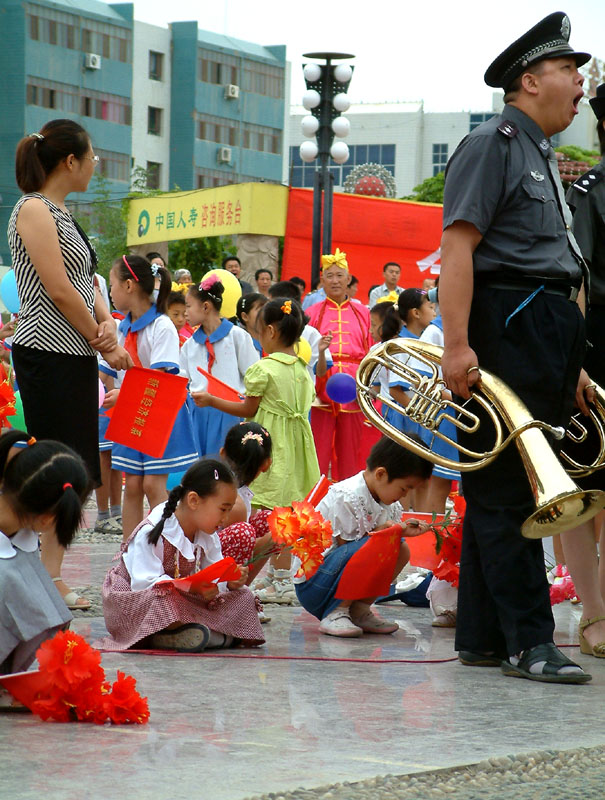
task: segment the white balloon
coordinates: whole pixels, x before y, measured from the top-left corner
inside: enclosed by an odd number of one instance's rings
[[[311,140],[307,140],[301,144],[299,149],[300,155],[302,160],[306,162],[311,162],[317,157],[318,153],[318,146],[316,142]]]
[[[314,108],[320,103],[321,99],[320,94],[315,90],[311,89],[306,91],[303,96],[303,105],[308,111]]]
[[[319,120],[312,115],[308,115],[302,118],[301,123],[302,131],[304,136],[309,137],[314,136],[319,128]]]
[[[334,119],[332,123],[332,129],[335,135],[342,138],[348,136],[350,129],[350,121],[345,117],[339,116]]]
[[[352,75],[352,69],[350,65],[346,64],[340,64],[335,67],[334,72],[334,78],[338,81],[342,83],[346,83],[351,79]]]
[[[321,76],[321,68],[319,64],[313,63],[309,63],[304,66],[303,72],[305,80],[312,83],[318,81]]]
[[[351,104],[350,100],[346,93],[339,93],[334,96],[333,100],[333,104],[335,109],[340,112],[346,112],[349,108]]]
[[[349,149],[347,144],[343,141],[337,141],[332,144],[330,151],[331,156],[334,161],[339,164],[345,163],[349,158]]]

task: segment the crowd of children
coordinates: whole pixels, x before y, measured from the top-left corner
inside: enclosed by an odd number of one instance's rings
[[[116,406],[124,376],[99,357],[99,372],[103,387],[98,418],[103,485],[97,489],[98,532],[124,532],[121,549],[103,584],[102,597],[108,637],[100,643],[105,649],[166,649],[192,653],[212,648],[263,643],[261,623],[266,620],[259,600],[301,605],[318,618],[321,633],[343,637],[394,632],[398,625],[381,619],[370,608],[377,595],[337,600],[339,580],[351,557],[369,561],[371,535],[400,521],[404,497],[428,483],[432,465],[388,439],[380,439],[369,453],[364,471],[339,477],[317,508],[332,525],[333,542],[315,576],[292,579],[300,564],[273,541],[267,518],[273,509],[304,500],[320,479],[316,438],[309,422],[319,380],[325,393],[327,375],[335,369],[330,347],[335,331],[312,328],[301,304],[300,285],[285,281],[239,297],[235,319],[221,314],[225,287],[217,274],[175,287],[161,256],[152,253],[154,260],[130,254],[115,260],[108,283],[120,342],[138,367],[182,375],[188,380],[188,399],[179,410],[163,456],[157,458],[105,438],[110,410]],[[70,615],[37,558],[37,531],[54,528],[62,545],[69,545],[81,520],[82,504],[89,488],[84,467],[70,448],[51,442],[35,443],[18,431],[0,438],[0,531],[0,570],[13,576],[3,584],[2,603],[9,588],[27,571],[30,589],[21,613],[32,616],[26,635],[16,621],[2,627],[0,645],[2,672],[27,667],[39,642],[70,622]],[[371,330],[374,343],[396,336],[419,337],[434,318],[434,307],[423,290],[403,290],[396,305],[386,299],[371,309]],[[410,558],[404,536],[415,536],[427,528],[410,521],[398,534],[397,555],[387,563],[385,575],[390,584]],[[214,582],[187,580],[207,567],[221,568],[226,558],[235,571],[222,573]],[[404,406],[408,388],[382,376],[383,389]],[[215,393],[209,375],[232,388],[234,400]],[[365,322],[369,310],[351,312]],[[270,558],[263,577],[252,582]],[[336,356],[342,358],[340,331]],[[176,476],[168,492],[167,478]],[[35,489],[44,480],[44,491]]]

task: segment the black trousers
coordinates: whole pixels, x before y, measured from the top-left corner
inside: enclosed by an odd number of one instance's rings
[[[527,476],[515,444],[511,444],[491,465],[475,472],[463,473],[462,481],[467,507],[464,526],[460,573],[456,646],[457,650],[493,651],[502,656],[511,655],[538,644],[552,642],[554,629],[541,540],[527,540],[520,533],[521,524],[534,511],[534,502]],[[584,320],[576,304],[556,295],[539,294],[506,324],[506,320],[531,292],[476,287],[469,320],[469,343],[478,356],[479,365],[507,383],[527,406],[534,417],[555,425],[566,425],[571,415],[577,382],[585,351]],[[490,450],[493,444],[493,426],[482,422],[479,433],[458,437],[461,443],[475,450]]]
[[[38,350],[13,343],[12,353],[17,383],[22,400],[27,431],[37,439],[53,439],[69,446],[82,457],[87,467],[93,486],[100,486],[100,474],[98,412],[99,403],[98,362],[95,356],[78,356]]]
[[[591,346],[587,348],[584,366],[591,379],[599,384],[601,388],[605,390],[605,305],[591,304],[586,315],[586,331],[587,339]],[[599,435],[595,426],[586,420],[587,437],[585,441],[576,445],[565,444],[565,449],[577,463],[586,464],[592,463],[599,453],[601,444]],[[605,467],[586,477],[574,479],[582,489],[594,489],[605,490]],[[584,418],[580,415],[579,420],[584,423]]]

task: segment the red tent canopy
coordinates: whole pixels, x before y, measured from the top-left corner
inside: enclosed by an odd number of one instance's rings
[[[406,288],[420,286],[425,277],[432,277],[428,267],[423,272],[416,263],[426,259],[439,248],[442,225],[442,205],[334,193],[333,202],[333,253],[337,246],[346,253],[350,271],[359,279],[361,285],[356,298],[366,303],[370,286],[383,283],[382,268],[387,261],[400,263],[402,270],[400,285]],[[283,280],[297,275],[305,279],[310,290],[312,219],[313,192],[309,189],[295,189],[290,189],[282,272]]]

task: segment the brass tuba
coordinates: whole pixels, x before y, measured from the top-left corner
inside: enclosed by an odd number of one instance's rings
[[[596,490],[582,491],[571,479],[548,443],[543,430],[562,440],[565,430],[533,418],[522,401],[504,382],[488,372],[481,370],[481,382],[471,389],[472,397],[486,412],[495,429],[493,449],[485,452],[476,452],[465,447],[438,430],[442,421],[447,420],[458,430],[472,433],[478,430],[480,421],[478,416],[465,407],[444,396],[445,384],[439,372],[443,350],[440,346],[414,339],[393,339],[371,350],[360,363],[356,377],[358,402],[364,414],[381,432],[431,462],[462,471],[476,470],[491,463],[505,447],[515,440],[530,483],[537,510],[523,523],[521,531],[526,538],[539,538],[558,534],[573,528],[595,516],[605,505],[605,492]],[[434,435],[449,442],[468,460],[460,462],[437,455],[429,447],[419,443],[386,421],[373,406],[375,399],[415,421]],[[409,384],[412,396],[405,410],[389,396],[385,397],[372,387],[381,368],[387,369]],[[420,371],[413,361],[421,365]]]
[[[598,450],[592,461],[588,464],[579,463],[563,448],[560,454],[561,459],[567,466],[565,467],[568,474],[576,478],[588,476],[605,466],[605,391],[599,385],[594,384],[595,397],[594,406],[590,408],[590,414],[588,419],[579,412],[573,415],[566,432],[566,438],[574,444],[579,444],[585,441],[588,435],[587,425],[592,425],[596,433],[594,441],[598,443]]]

